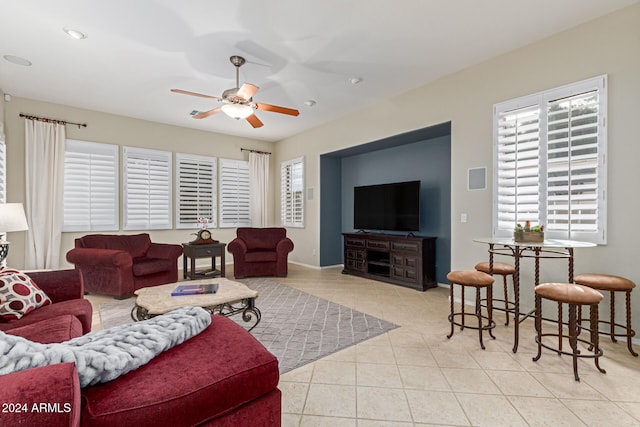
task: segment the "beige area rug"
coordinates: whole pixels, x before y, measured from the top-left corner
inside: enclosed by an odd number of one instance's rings
[[[278,358],[281,374],[338,351],[397,328],[397,325],[349,308],[314,296],[294,288],[280,284],[273,279],[265,278],[241,280],[249,287],[260,292],[255,304],[262,313],[261,321],[251,332],[262,344]],[[130,314],[134,304],[134,298],[100,305],[100,313],[103,329],[133,321]],[[230,317],[243,327],[248,328],[239,315]]]

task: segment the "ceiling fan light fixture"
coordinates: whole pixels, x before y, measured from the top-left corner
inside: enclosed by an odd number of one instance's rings
[[[31,66],[32,62],[24,58],[18,56],[12,55],[4,55],[3,58],[7,61],[14,64],[24,66]]]
[[[222,105],[221,110],[230,117],[237,119],[245,119],[253,114],[253,108],[248,105],[232,103]]]
[[[87,38],[87,35],[81,31],[72,28],[66,27],[62,29],[66,34],[73,38],[77,40],[81,40]]]

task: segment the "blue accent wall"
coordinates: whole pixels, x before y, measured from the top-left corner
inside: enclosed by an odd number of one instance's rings
[[[336,265],[342,263],[342,253],[343,249],[341,236],[342,230],[342,225],[340,215],[342,211],[341,203],[341,158],[333,156],[321,156],[320,161],[320,186],[321,190],[320,205],[320,228],[321,232],[320,245],[320,266]]]
[[[355,186],[419,180],[421,184],[421,215],[419,235],[436,236],[436,278],[439,283],[447,283],[446,276],[451,266],[451,145],[450,122],[435,125],[325,154],[320,156],[320,266],[337,265],[343,263],[343,232],[353,232],[353,190]]]
[[[451,223],[451,158],[450,135],[342,158],[341,171],[341,223],[342,232],[355,232],[353,225],[353,188],[359,186],[418,180],[421,182],[420,206],[420,228],[419,235],[436,237],[436,278],[439,283],[447,283],[446,274],[450,271]]]

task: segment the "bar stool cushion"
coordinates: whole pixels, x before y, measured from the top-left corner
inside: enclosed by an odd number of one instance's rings
[[[603,295],[598,291],[588,287],[576,284],[562,283],[544,283],[535,287],[535,294],[547,299],[563,303],[582,305],[598,304],[603,299]]]
[[[473,270],[460,270],[456,271],[453,271],[447,274],[447,278],[450,282],[466,286],[482,287],[486,287],[492,285],[494,281],[493,277],[485,273],[479,271]]]
[[[493,274],[504,275],[511,275],[515,273],[515,267],[509,264],[498,262],[493,262]],[[490,270],[490,262],[481,262],[475,265],[475,269],[488,274]]]
[[[578,275],[574,278],[574,282],[581,285],[587,286],[594,289],[610,291],[629,291],[636,287],[635,283],[628,279],[618,276],[606,274],[587,273]]]

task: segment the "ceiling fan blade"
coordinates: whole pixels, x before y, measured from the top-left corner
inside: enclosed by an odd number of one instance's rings
[[[195,119],[200,119],[208,117],[222,111],[222,109],[223,108],[219,107],[206,111],[207,112],[202,112],[198,114],[191,116]]]
[[[206,98],[221,100],[219,97],[202,94],[188,91],[179,89],[171,89],[171,92],[177,93],[194,96]]]
[[[259,103],[261,104],[256,104],[257,109],[259,110],[268,111],[295,116],[299,115],[299,110],[284,107],[267,104],[265,104]]]
[[[258,128],[263,126],[263,124],[258,117],[254,114],[251,115],[246,118],[246,119],[252,126],[254,128]]]
[[[246,83],[244,83],[239,89],[236,96],[240,96],[246,100],[250,100],[253,96],[259,89],[260,88],[252,84]]]

